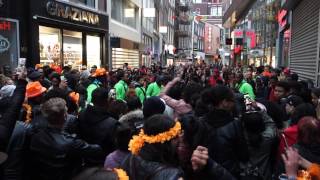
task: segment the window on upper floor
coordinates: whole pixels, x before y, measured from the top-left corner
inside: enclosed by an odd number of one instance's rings
[[[222,16],[222,6],[212,6],[211,9],[210,15],[215,16]]]
[[[137,27],[139,15],[139,9],[135,4],[128,0],[112,0],[111,3],[111,18],[121,23],[136,29]]]
[[[82,6],[87,6],[87,7],[95,9],[102,12],[106,12],[107,10],[107,0],[63,0],[65,1],[81,5]]]

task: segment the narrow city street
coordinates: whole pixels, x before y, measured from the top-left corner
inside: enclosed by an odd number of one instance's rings
[[[0,0],[0,180],[320,180],[320,0]]]

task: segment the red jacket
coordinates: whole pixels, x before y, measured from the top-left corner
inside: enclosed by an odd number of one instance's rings
[[[285,129],[283,133],[286,139],[288,146],[290,147],[295,144],[297,143],[298,130],[298,126],[296,125],[292,125],[294,126],[291,126]],[[285,151],[286,144],[285,143],[283,136],[282,137],[281,135],[280,140],[281,138],[278,151],[278,157],[281,158],[281,153],[282,155]]]
[[[221,77],[219,76],[217,77],[213,75],[211,77],[210,75],[209,81],[209,85],[213,87],[217,85],[217,81],[221,81],[222,82],[223,81]]]

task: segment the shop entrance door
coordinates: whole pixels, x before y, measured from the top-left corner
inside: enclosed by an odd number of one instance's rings
[[[87,66],[88,68],[94,66],[92,65],[96,65],[98,67],[102,66],[101,65],[101,50],[100,52],[101,46],[101,40],[99,36],[90,35],[86,35],[86,39],[87,57],[86,55],[87,61]]]

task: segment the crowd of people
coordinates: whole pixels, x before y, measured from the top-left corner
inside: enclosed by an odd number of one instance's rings
[[[132,69],[125,63],[123,68],[111,71],[93,66],[88,70],[85,66],[79,71],[68,66],[61,68],[40,65],[13,73],[0,73],[0,179],[9,180],[163,180],[204,180],[208,179],[235,180],[271,180],[276,179],[301,180],[305,179],[320,180],[320,88],[315,88],[312,81],[302,80],[288,68],[273,68],[266,66],[231,67],[201,62],[163,68],[157,65]]]

